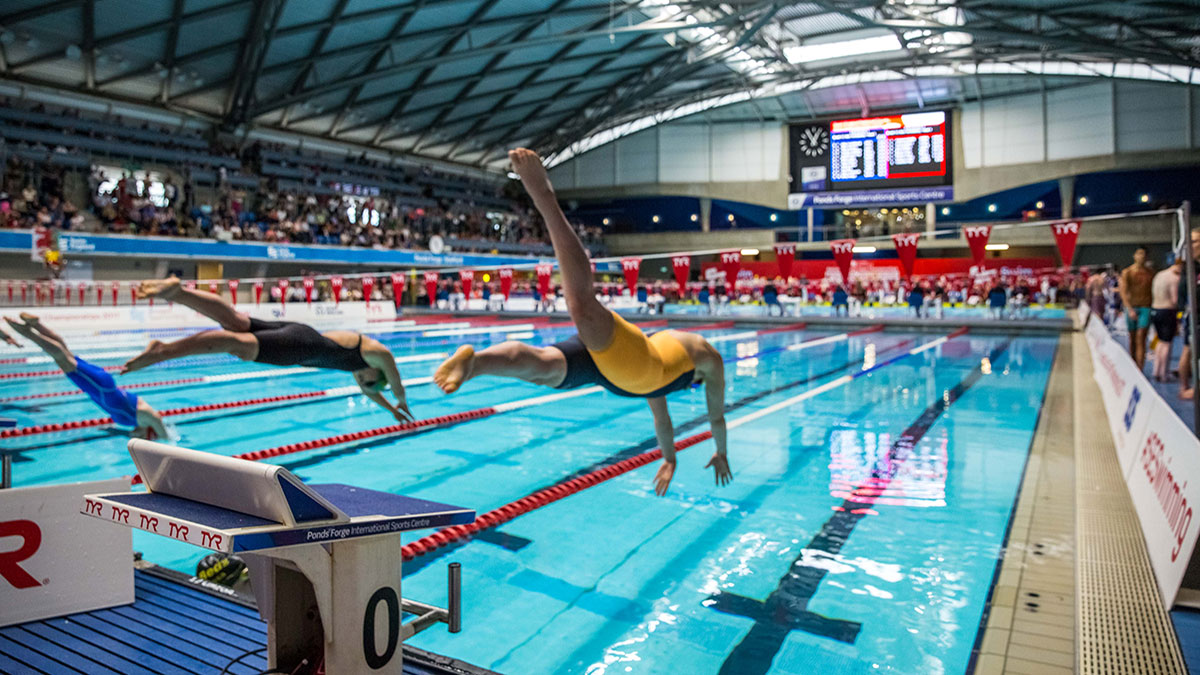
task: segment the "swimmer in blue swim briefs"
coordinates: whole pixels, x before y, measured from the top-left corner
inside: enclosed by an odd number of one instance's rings
[[[61,335],[44,326],[36,316],[23,312],[18,320],[5,316],[5,321],[19,334],[37,345],[51,357],[71,381],[112,417],[114,423],[123,427],[132,427],[132,435],[144,438],[168,439],[169,435],[159,412],[137,396],[119,388],[112,377],[102,368],[94,365],[72,354]]]

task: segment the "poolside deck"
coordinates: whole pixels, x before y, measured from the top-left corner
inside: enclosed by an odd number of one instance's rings
[[[233,675],[254,675],[267,669],[265,624],[245,596],[231,599],[171,580],[169,574],[135,570],[135,604],[0,628],[0,673],[71,673],[129,675],[215,675],[227,668]],[[489,672],[458,661],[404,646],[404,674],[409,675],[485,675]]]

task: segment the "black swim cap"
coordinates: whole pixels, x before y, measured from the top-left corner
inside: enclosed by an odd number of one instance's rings
[[[197,563],[196,576],[200,579],[231,587],[238,581],[246,566],[243,560],[238,557],[221,553],[213,553],[206,556]]]

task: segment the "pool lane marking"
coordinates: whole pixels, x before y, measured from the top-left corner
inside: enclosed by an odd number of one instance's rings
[[[456,541],[468,538],[481,530],[490,529],[573,494],[662,458],[661,449],[654,449],[586,474],[563,480],[547,488],[540,489],[522,498],[481,515],[473,523],[443,529],[404,546],[402,552],[406,561]],[[857,372],[834,380],[841,386],[902,360],[926,351],[966,333],[967,329],[963,327],[949,334]],[[728,422],[727,429],[736,428],[835,388],[826,384],[789,398],[782,402]],[[711,438],[711,431],[705,431],[675,442],[675,450],[680,451]]]
[[[805,323],[796,323],[791,325],[768,329],[749,331],[706,338],[709,343],[717,343],[734,340],[747,339],[764,335],[785,332],[803,330],[808,325]]]
[[[793,561],[773,592],[763,601],[727,592],[714,593],[704,604],[719,612],[754,619],[754,625],[726,658],[719,672],[723,675],[764,675],[770,670],[773,660],[792,630],[800,630],[845,643],[854,643],[861,628],[861,623],[830,618],[808,610],[808,604],[828,572],[827,568],[803,565],[805,558],[815,553],[830,557],[839,554],[857,524],[870,515],[878,515],[872,508],[876,501],[872,496],[854,497],[857,492],[874,493],[891,482],[908,454],[945,412],[956,401],[982,377],[982,367],[978,365],[944,397],[938,397],[901,435],[891,446],[887,456],[877,461],[871,476],[860,483],[834,512]],[[1010,339],[989,353],[989,361],[996,362],[1010,346]]]

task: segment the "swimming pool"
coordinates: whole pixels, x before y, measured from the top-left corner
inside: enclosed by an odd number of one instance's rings
[[[756,335],[749,328],[703,330],[727,358],[728,421],[766,412],[728,434],[734,483],[717,489],[704,465],[713,448],[708,442],[682,452],[670,493],[658,499],[651,489],[652,464],[523,515],[464,544],[452,545],[405,564],[405,594],[444,603],[444,562],[464,563],[464,634],[425,631],[412,644],[506,673],[861,673],[960,673],[966,671],[1027,456],[1057,338],[965,335],[835,387],[835,380],[934,340],[939,334],[873,333],[789,349],[830,332],[798,331]],[[277,458],[307,481],[344,482],[488,511],[579,471],[655,446],[650,413],[645,403],[600,393],[532,407],[397,439]],[[360,396],[340,396],[274,408],[206,413],[180,420],[181,445],[230,455],[394,423]],[[13,440],[13,445],[33,448],[16,467],[16,485],[81,480],[132,473],[122,436],[100,430],[82,430]],[[340,374],[302,374],[145,389],[142,395],[161,408],[327,389],[351,383]],[[449,398],[419,383],[408,390],[413,412],[423,418],[543,395],[548,390],[517,382],[480,378]],[[429,374],[438,355],[466,338],[485,344],[504,335],[426,336],[416,331],[379,335],[398,355],[431,357],[400,366],[407,380]],[[0,402],[0,413],[28,424],[96,417],[96,409],[78,396]],[[206,364],[157,367],[121,379],[123,384],[262,370],[263,366],[210,358]],[[153,562],[191,572],[201,550],[135,532],[134,546]],[[669,401],[678,439],[707,427],[701,390],[673,394]],[[59,378],[0,381],[3,399],[70,388]],[[570,334],[571,328],[542,326],[508,331],[532,342],[551,342]],[[83,354],[114,348],[94,339],[73,345]],[[824,385],[830,388],[793,405],[778,405]],[[36,369],[30,365],[10,365],[0,373]]]

